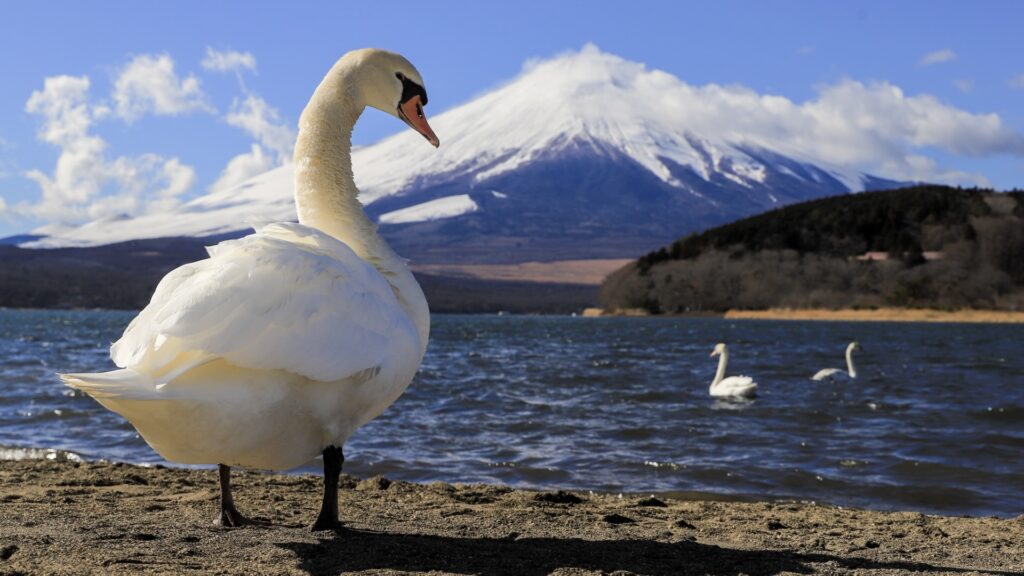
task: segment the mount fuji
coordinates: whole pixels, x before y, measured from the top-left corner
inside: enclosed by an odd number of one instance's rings
[[[410,130],[353,152],[353,167],[363,203],[396,251],[420,264],[443,263],[484,264],[633,257],[663,245],[687,233],[805,199],[904,185],[850,168],[823,162],[810,144],[784,136],[770,138],[742,130],[742,121],[719,127],[701,116],[701,91],[670,75],[587,46],[580,51],[528,65],[518,78],[430,120],[442,143],[436,151]],[[20,246],[35,248],[96,246],[149,238],[193,237],[214,239],[244,234],[252,221],[294,220],[291,165],[284,165],[233,188],[198,197],[166,213],[104,219],[73,227],[50,226],[20,238]]]

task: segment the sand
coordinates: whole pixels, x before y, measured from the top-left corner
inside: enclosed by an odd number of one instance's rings
[[[693,501],[573,492],[533,492],[488,485],[415,484],[378,478],[360,480],[344,476],[340,498],[345,531],[312,533],[308,528],[318,508],[322,485],[318,476],[277,475],[235,471],[235,502],[244,513],[270,521],[272,526],[223,529],[211,524],[218,507],[215,470],[148,468],[117,464],[10,460],[0,464],[0,574],[62,574],[209,573],[232,574],[495,574],[499,575],[694,574],[898,574],[915,571],[937,574],[981,573],[1012,574],[1024,572],[1024,517],[1013,519],[937,517],[908,512],[888,513],[795,503],[748,503]]]
[[[965,310],[949,311],[926,309],[881,308],[860,310],[848,309],[835,310],[819,309],[779,309],[757,310],[730,310],[723,315],[728,319],[812,320],[837,321],[875,321],[920,322],[981,323],[1024,323],[1024,311],[974,310]]]

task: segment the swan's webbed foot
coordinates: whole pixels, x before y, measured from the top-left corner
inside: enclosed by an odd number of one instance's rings
[[[220,514],[213,524],[227,528],[233,528],[245,526],[268,526],[270,522],[259,519],[251,519],[241,514],[234,505],[233,500],[230,483],[230,467],[222,464],[219,467],[219,474],[221,494],[220,501]]]
[[[259,519],[252,519],[244,516],[233,507],[229,509],[222,509],[219,518],[215,520],[215,525],[226,528],[236,528],[246,526],[270,526],[269,522]]]

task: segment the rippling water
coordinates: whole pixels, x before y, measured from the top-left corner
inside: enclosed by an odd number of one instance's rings
[[[381,417],[359,431],[346,446],[346,471],[361,475],[379,474],[416,481],[499,482],[522,487],[561,487],[607,491],[654,492],[737,498],[792,498],[866,507],[960,514],[1014,516],[1024,511],[1024,325],[981,325],[733,321],[714,319],[590,319],[559,317],[434,316],[429,351],[417,379],[403,397]],[[0,311],[0,443],[9,458],[40,455],[11,447],[54,447],[88,457],[147,463],[162,462],[125,421],[57,382],[55,370],[98,371],[110,369],[106,346],[118,337],[133,314],[117,312]],[[731,344],[730,374],[751,374],[760,384],[758,399],[743,403],[717,402],[706,393],[716,365],[707,355],[717,340]],[[844,365],[843,348],[853,338],[865,345],[858,366],[861,376],[854,384],[817,383],[808,379],[818,368]]]

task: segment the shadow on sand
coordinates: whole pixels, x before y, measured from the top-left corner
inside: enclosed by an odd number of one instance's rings
[[[812,563],[833,563],[822,568],[827,571],[880,569],[913,572],[970,572],[990,574],[1012,574],[1012,572],[985,571],[933,565],[919,562],[882,561],[836,556],[824,553],[802,553],[787,551],[756,551],[731,549],[691,542],[665,543],[637,540],[592,541],[573,539],[539,538],[510,539],[460,538],[347,530],[335,535],[324,536],[318,544],[293,542],[276,544],[297,554],[300,568],[316,576],[371,569],[416,572],[439,571],[496,575],[534,576],[547,575],[559,568],[597,570],[607,573],[621,570],[652,575],[726,574],[773,575],[781,572],[810,573],[815,571]]]

